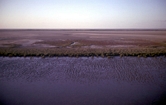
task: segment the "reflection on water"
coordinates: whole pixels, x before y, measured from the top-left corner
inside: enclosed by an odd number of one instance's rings
[[[164,57],[150,58],[124,57],[116,57],[108,59],[106,58],[89,58],[85,57],[75,58],[66,57],[54,58],[23,58],[15,57],[11,58],[5,57],[0,57],[0,104],[15,105],[15,104],[19,105],[33,105],[31,104],[40,105],[107,105],[118,104],[125,105],[123,104],[140,105],[155,104],[160,102],[160,97],[165,96],[166,88],[166,60]]]

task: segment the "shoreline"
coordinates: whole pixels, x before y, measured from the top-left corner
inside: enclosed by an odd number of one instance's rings
[[[24,48],[0,48],[0,56],[13,57],[32,57],[30,56],[37,57],[109,57],[107,58],[114,56],[121,56],[119,57],[127,56],[144,57],[153,57],[162,56],[166,56],[166,50],[164,49],[149,49],[145,48],[139,49],[135,48],[126,49],[122,48],[110,49],[69,49],[65,48],[61,49],[45,48],[32,48],[28,49]]]

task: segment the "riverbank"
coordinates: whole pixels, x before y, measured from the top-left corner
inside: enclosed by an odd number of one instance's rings
[[[147,48],[122,48],[104,49],[73,49],[59,48],[61,49],[55,48],[0,48],[0,56],[17,57],[29,57],[33,56],[40,57],[60,57],[64,56],[73,57],[94,57],[92,56],[100,57],[98,56],[103,57],[120,56],[130,56],[145,57],[149,57],[164,56],[166,55],[166,51],[165,49]]]

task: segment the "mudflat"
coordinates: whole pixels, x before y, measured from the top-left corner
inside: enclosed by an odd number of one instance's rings
[[[105,56],[109,57],[118,55],[123,56],[155,56],[166,55],[166,30],[0,30],[0,56],[55,56]]]

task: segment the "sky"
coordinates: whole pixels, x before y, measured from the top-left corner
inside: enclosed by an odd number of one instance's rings
[[[138,29],[166,29],[166,0],[0,0],[0,29]]]

